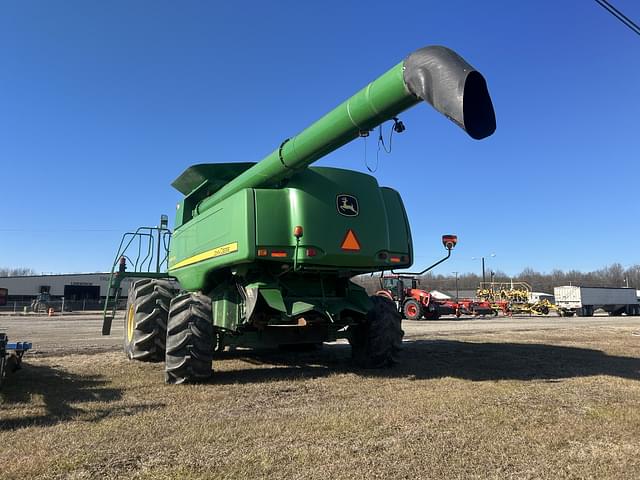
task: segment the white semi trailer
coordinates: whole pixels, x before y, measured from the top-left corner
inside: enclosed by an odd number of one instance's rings
[[[554,289],[555,302],[559,309],[561,315],[570,316],[592,316],[595,310],[600,308],[612,315],[619,315],[624,313],[628,315],[640,315],[640,303],[639,303],[636,289],[632,288],[587,287],[573,286],[561,286]]]

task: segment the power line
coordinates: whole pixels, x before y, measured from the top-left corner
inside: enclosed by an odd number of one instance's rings
[[[594,0],[620,21],[637,34],[640,35],[640,27],[631,20],[607,1],[605,0]]]

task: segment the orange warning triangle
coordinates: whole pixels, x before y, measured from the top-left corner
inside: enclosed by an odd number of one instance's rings
[[[342,243],[341,248],[344,250],[355,251],[359,251],[361,248],[360,244],[354,232],[350,229],[349,229]]]

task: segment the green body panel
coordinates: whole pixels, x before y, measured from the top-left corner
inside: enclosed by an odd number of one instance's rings
[[[186,195],[185,199],[179,203],[176,214],[176,228],[191,220],[194,216],[196,206],[204,199],[242,173],[252,167],[256,163],[221,163],[217,164],[202,164],[194,165],[186,169],[172,184],[177,190]]]
[[[212,300],[212,314],[214,321],[214,325],[226,330],[236,330],[243,316],[243,303],[236,287],[224,281],[216,287],[209,295]]]
[[[249,302],[244,301],[236,282],[242,282],[237,278],[229,279],[220,283],[208,294],[212,300],[213,324],[222,331],[243,334],[257,330],[252,326],[252,314],[256,312],[267,313],[263,318],[263,325],[258,330],[263,330],[272,327],[278,328],[288,324],[290,328],[294,319],[311,314],[312,317],[320,317],[325,325],[322,332],[326,337],[336,338],[337,331],[352,323],[357,315],[363,316],[371,307],[370,299],[363,288],[346,279],[340,279],[330,275],[303,276],[298,274],[293,274],[287,279],[264,276],[264,281],[258,281],[242,285],[244,291],[255,298],[253,308],[248,306]]]
[[[212,270],[235,267],[245,264],[273,263],[291,265],[296,254],[296,240],[292,233],[295,226],[303,226],[304,232],[297,249],[297,264],[300,271],[334,270],[341,269],[351,275],[412,265],[412,245],[409,225],[400,196],[393,189],[380,188],[373,176],[341,169],[312,166],[292,177],[286,187],[277,189],[246,189],[234,194],[192,220],[176,231],[172,240],[169,258],[169,270],[186,290],[206,290],[210,288],[207,275]],[[337,199],[343,193],[358,199],[359,211],[357,216],[343,216],[338,212]],[[349,231],[353,232],[361,248],[357,250],[346,250],[341,247]],[[266,249],[267,257],[257,258],[257,249]],[[284,253],[287,257],[272,257],[272,252]],[[215,250],[233,245],[228,252]],[[308,255],[308,249],[314,249],[314,256]]]
[[[216,207],[192,220],[182,228],[175,231],[171,243],[169,254],[169,273],[178,279],[183,289],[190,291],[203,290],[206,282],[208,272],[230,265],[251,262],[255,256],[255,247],[254,196],[252,190],[248,189],[237,193],[223,201]],[[216,252],[211,250],[222,249],[232,244],[237,245],[237,249],[229,248]],[[194,263],[177,268],[185,259]],[[198,255],[205,257],[199,260],[192,258]]]
[[[370,307],[370,301],[365,291],[348,280],[352,275],[410,265],[413,256],[410,229],[400,196],[392,189],[380,187],[374,177],[362,173],[328,167],[312,167],[295,174],[283,188],[248,188],[235,193],[176,230],[171,243],[169,259],[169,273],[178,279],[183,290],[204,291],[212,300],[213,322],[221,331],[232,332],[234,336],[225,338],[234,345],[249,345],[253,342],[275,342],[279,335],[291,335],[287,342],[295,342],[294,326],[285,327],[301,315],[324,319],[324,326],[310,329],[313,333],[300,334],[299,341],[324,341],[344,336],[343,329],[358,315],[363,316]],[[348,217],[338,213],[337,198],[342,193],[358,199],[358,216]],[[348,231],[352,231],[361,245],[360,251],[349,251],[341,248]],[[292,266],[297,245],[292,229],[302,225],[304,233],[297,248],[297,270]],[[267,319],[260,330],[252,327],[252,314]],[[256,299],[251,306],[239,292]],[[286,253],[287,257],[272,257],[271,252]],[[257,257],[258,249],[268,252],[266,257]],[[307,254],[309,248],[316,250],[314,257]],[[398,263],[390,263],[393,257],[404,260]],[[276,329],[265,337],[265,329]]]
[[[303,226],[304,234],[300,241],[297,261],[303,268],[312,269],[316,267],[352,269],[355,274],[383,269],[389,266],[389,254],[385,260],[378,259],[378,254],[383,251],[405,257],[404,265],[410,265],[412,252],[409,226],[405,216],[400,196],[392,190],[379,188],[376,179],[366,174],[334,168],[311,167],[293,177],[283,189],[255,189],[256,209],[256,246],[271,250],[286,246],[291,258],[295,253],[295,239],[292,233],[296,226]],[[359,215],[351,217],[343,216],[338,211],[336,202],[339,194],[348,194],[358,199]],[[360,251],[348,251],[341,248],[349,229],[354,233],[361,246]],[[315,256],[311,257],[306,254],[308,248],[315,249]]]

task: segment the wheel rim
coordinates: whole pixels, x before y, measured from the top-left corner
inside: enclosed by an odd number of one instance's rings
[[[415,317],[417,314],[417,309],[415,305],[411,304],[407,306],[407,314],[412,317]]]
[[[133,341],[134,325],[134,306],[130,305],[128,312],[127,319],[127,337],[129,342]]]

